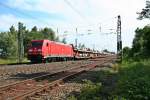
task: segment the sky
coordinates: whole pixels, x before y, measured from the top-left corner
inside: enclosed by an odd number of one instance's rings
[[[143,27],[149,23],[149,20],[145,20],[147,19],[141,21],[137,20],[138,15],[135,13],[142,10],[141,9],[145,7],[146,0],[0,0],[0,30],[1,32],[8,31],[11,25],[14,25],[17,29],[17,23],[20,22],[24,23],[25,26],[30,30],[33,26],[37,26],[39,28],[49,27],[53,29],[61,39],[65,37],[67,41],[67,43],[75,43],[75,39],[77,39],[79,44],[80,43],[84,44],[88,47],[93,48],[99,50],[107,49],[111,51],[116,51],[116,39],[117,17],[119,15],[121,15],[122,27],[122,35],[123,47],[127,46],[131,47],[135,32],[134,32],[137,27]],[[77,27],[77,32],[76,30]],[[58,33],[57,31],[58,28]],[[63,35],[66,34],[68,35]]]

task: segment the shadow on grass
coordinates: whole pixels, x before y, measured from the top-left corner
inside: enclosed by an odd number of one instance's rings
[[[72,92],[70,95],[69,100],[150,100],[150,67],[149,63],[143,62],[132,62],[134,63],[129,63],[124,65],[120,68],[118,73],[111,73],[110,71],[106,70],[94,71],[90,71],[86,73],[85,73],[78,77],[70,81],[70,82],[74,82],[83,84],[86,83],[84,80],[88,80],[87,83],[88,84],[90,83],[91,85],[84,86],[86,87],[82,89],[81,88],[81,92],[74,95]],[[97,84],[100,83],[100,85]]]
[[[110,72],[111,68],[104,68],[104,71],[103,69],[98,71],[99,70],[89,71],[87,72],[82,74],[79,76],[69,81],[68,83],[78,83],[83,84],[86,86],[82,88],[84,89],[81,89],[81,92],[76,92],[74,91],[70,93],[70,96],[75,96],[77,100],[102,100],[100,99],[104,100],[108,100],[111,95],[112,91],[115,89],[117,80],[117,74],[115,73]]]
[[[134,62],[136,63],[131,63],[126,65],[122,68],[120,69],[118,77],[119,79],[117,85],[116,90],[114,94],[118,96],[119,97],[125,98],[129,100],[150,100],[150,65],[148,63],[150,62]]]

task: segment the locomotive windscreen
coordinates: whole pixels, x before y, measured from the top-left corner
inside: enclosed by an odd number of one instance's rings
[[[38,47],[43,45],[43,42],[39,42],[35,41],[37,42],[32,42],[32,47]]]

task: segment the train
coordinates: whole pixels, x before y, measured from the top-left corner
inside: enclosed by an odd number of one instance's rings
[[[71,44],[66,44],[62,43],[49,40],[45,39],[46,40],[32,40],[30,46],[28,48],[27,56],[28,60],[30,60],[32,62],[45,62],[43,63],[48,62],[59,61],[76,60],[82,59],[95,58],[100,56],[102,54],[98,51],[96,51],[89,49],[79,49],[74,46]]]

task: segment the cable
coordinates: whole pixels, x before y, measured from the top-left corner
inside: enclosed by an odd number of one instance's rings
[[[27,14],[18,10],[16,10],[16,9],[11,7],[4,3],[0,2],[0,6],[2,6],[12,10],[17,13],[21,14],[22,15],[28,16],[34,20],[38,21],[39,22],[43,22],[47,24],[50,24],[48,23],[43,20],[39,19],[36,17],[32,16],[29,14]],[[86,20],[87,23],[88,21],[86,19],[86,17],[80,13],[81,12],[77,10],[68,0],[64,0],[65,3],[75,12],[84,20]],[[100,23],[108,21],[108,18],[104,20],[100,22]],[[51,27],[52,25],[55,30],[57,28],[55,26],[51,24]],[[83,26],[79,27],[81,28],[82,27],[83,29]],[[88,27],[86,26],[85,26],[86,28]],[[112,20],[112,17],[111,18]],[[113,16],[113,18],[114,18],[114,17]],[[109,17],[109,19],[110,19],[110,18]],[[90,24],[90,26],[91,26],[91,25]],[[98,25],[98,27],[99,27],[99,26]]]
[[[73,11],[77,13],[80,17],[84,19],[86,17],[82,15],[77,9],[73,7],[71,3],[67,0],[64,0],[65,3],[71,8],[72,8]]]
[[[85,16],[80,13],[80,11],[75,8],[68,0],[64,0],[65,3],[69,6],[70,6],[71,9],[79,15],[82,19],[87,21]],[[117,18],[115,17],[112,17],[108,18],[104,20],[99,22],[98,24],[101,23],[109,21],[111,19],[112,21],[113,18]],[[91,26],[91,25],[90,24],[90,26]]]
[[[80,11],[75,8],[68,0],[64,0],[65,3],[75,12],[84,20],[87,22],[88,22],[89,25],[89,22],[85,16],[80,13]]]

